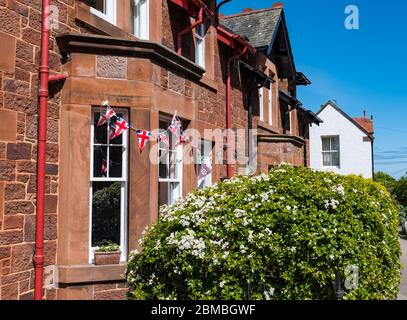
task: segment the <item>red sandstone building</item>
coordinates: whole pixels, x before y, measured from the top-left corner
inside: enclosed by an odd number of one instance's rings
[[[197,129],[201,134],[201,140],[190,143],[199,149],[211,149],[214,145],[213,137],[204,135],[204,129],[257,129],[257,172],[266,171],[276,163],[289,162],[295,165],[308,165],[308,128],[310,123],[320,123],[317,116],[303,107],[296,97],[296,86],[310,84],[306,76],[296,70],[282,4],[276,4],[272,8],[256,11],[246,10],[242,13],[226,17],[218,17],[215,1],[187,0],[123,0],[95,1],[58,0],[53,2],[55,14],[50,42],[50,74],[67,74],[66,80],[50,82],[48,99],[45,189],[45,259],[43,296],[47,299],[126,299],[126,289],[123,277],[128,253],[135,249],[144,229],[158,218],[159,205],[171,202],[193,190],[243,172],[244,166],[226,164],[233,155],[225,148],[220,165],[210,153],[204,154],[213,171],[202,181],[198,180],[199,164],[184,164],[180,155],[190,146],[176,147],[172,143],[166,164],[153,164],[148,155],[157,142],[150,142],[143,152],[139,151],[136,133],[130,130],[111,143],[107,138],[107,126],[97,127],[101,102],[107,99],[115,111],[137,128],[149,130],[168,127],[175,109],[185,129]],[[0,0],[0,141],[0,299],[32,299],[35,285],[33,258],[35,247],[38,103],[41,26],[41,0]],[[94,266],[93,249],[99,240],[113,240],[121,245],[122,256],[120,265]],[[107,174],[102,175],[100,169],[106,156],[109,160]]]

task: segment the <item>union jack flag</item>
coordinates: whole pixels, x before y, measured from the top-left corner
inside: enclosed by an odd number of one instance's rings
[[[169,146],[169,143],[166,133],[163,133],[159,135],[159,141],[164,143],[167,146]]]
[[[178,141],[176,145],[178,146],[180,144],[188,144],[190,142],[190,138],[184,134],[184,132],[181,126],[180,129],[180,135]]]
[[[177,115],[175,113],[172,119],[171,123],[169,127],[169,129],[172,133],[177,134],[178,132],[181,128],[181,122],[179,120]]]
[[[204,163],[201,167],[200,172],[198,178],[198,180],[202,179],[209,175],[212,171],[212,169],[208,166],[205,164]]]
[[[111,140],[119,136],[124,132],[130,128],[130,125],[123,119],[119,117],[117,117],[115,125],[115,130],[114,135],[110,137],[110,141]]]
[[[114,110],[109,106],[107,106],[105,113],[101,113],[99,120],[97,124],[97,126],[100,126],[106,123],[108,119],[109,119],[116,116],[116,114]]]
[[[151,134],[149,131],[143,130],[137,130],[137,136],[139,144],[139,147],[142,152],[144,148],[145,148],[146,144],[151,138]]]

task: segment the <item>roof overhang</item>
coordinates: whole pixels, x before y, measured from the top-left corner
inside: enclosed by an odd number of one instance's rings
[[[242,52],[245,47],[247,47],[248,51],[252,54],[256,54],[256,50],[246,39],[239,35],[235,34],[222,25],[218,25],[217,28],[217,39],[221,42],[225,44],[230,47],[236,51],[238,51]]]
[[[252,66],[241,60],[239,60],[239,62],[240,66],[247,70],[247,71],[251,73],[255,76],[256,82],[256,83],[261,84],[265,87],[269,89],[270,89],[271,84],[275,82],[272,78],[260,70]]]
[[[297,72],[296,75],[296,83],[297,85],[301,85],[306,86],[311,84],[311,82],[306,76],[303,72]]]
[[[266,50],[267,55],[271,57],[273,53],[280,60],[276,64],[280,64],[281,72],[282,76],[289,78],[296,79],[296,74],[297,74],[293,56],[292,50],[285,18],[284,11],[282,10],[281,14],[270,43]],[[282,48],[277,52],[273,52],[274,45],[276,44],[276,41],[280,41],[280,44],[282,44]],[[279,38],[282,37],[282,39]]]
[[[303,104],[297,99],[298,98],[293,97],[282,89],[279,89],[279,96],[280,100],[284,102],[290,106],[293,109],[297,108]]]

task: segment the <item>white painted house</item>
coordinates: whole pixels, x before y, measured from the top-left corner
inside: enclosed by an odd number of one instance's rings
[[[311,126],[310,131],[310,161],[312,169],[327,171],[332,171],[339,174],[352,174],[361,175],[366,178],[372,178],[374,170],[373,149],[374,134],[373,125],[373,118],[370,119],[366,118],[366,114],[360,118],[353,118],[348,115],[331,100],[319,110],[317,114],[323,121],[319,126]]]

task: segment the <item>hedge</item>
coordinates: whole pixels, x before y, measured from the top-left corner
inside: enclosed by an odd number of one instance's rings
[[[345,290],[343,299],[395,299],[398,293],[400,282],[400,247],[398,235],[398,216],[396,206],[386,189],[380,184],[358,176],[344,176],[281,164],[268,173],[253,177],[240,176],[214,185],[205,189],[195,191],[173,205],[161,207],[158,222],[147,230],[140,244],[143,250],[131,252],[126,273],[130,299],[271,299],[275,300],[310,299],[335,299],[333,281],[338,274],[343,284],[357,274],[348,271],[358,269],[358,282],[351,281]]]

